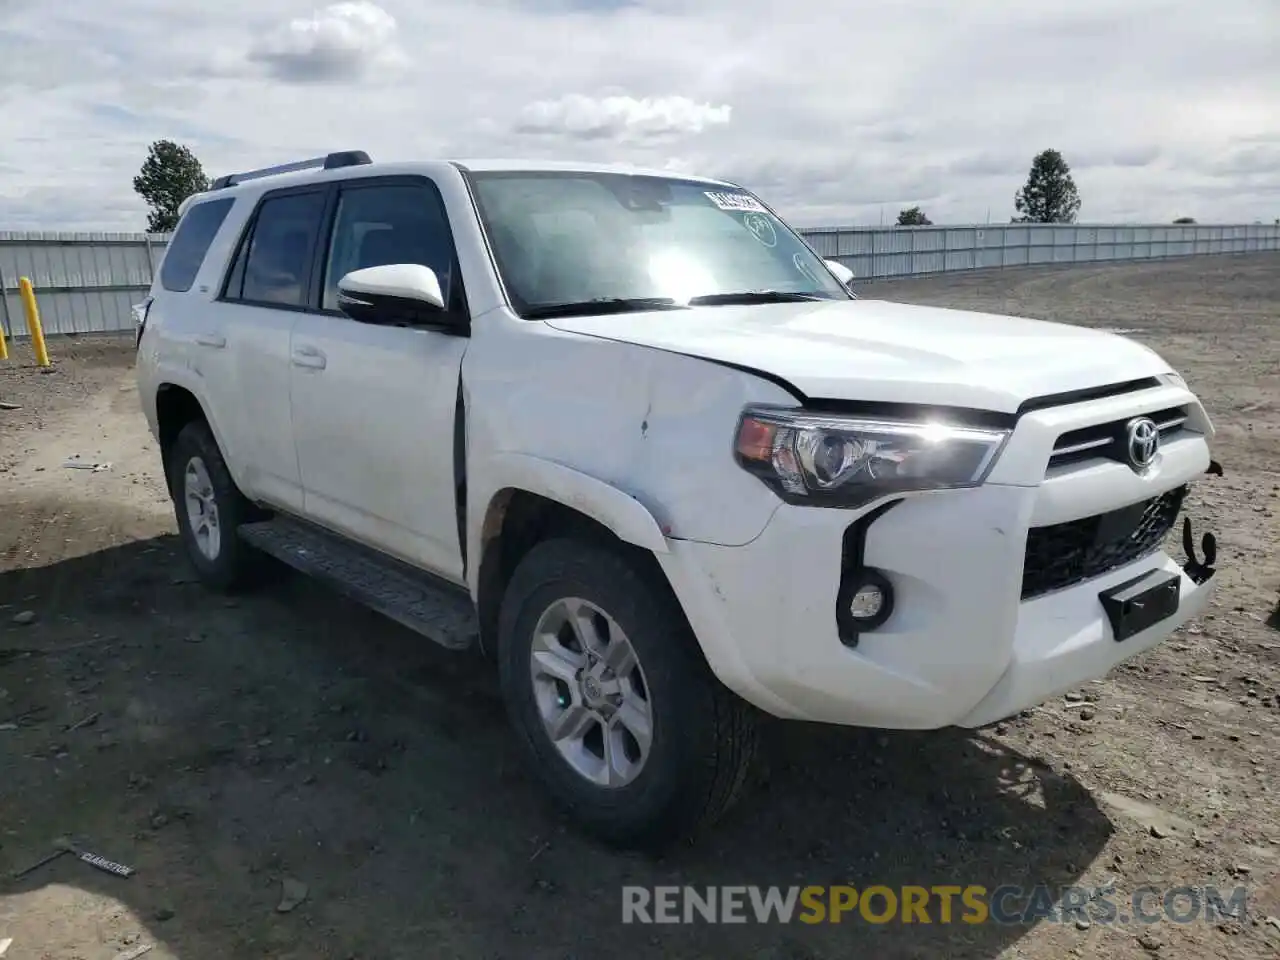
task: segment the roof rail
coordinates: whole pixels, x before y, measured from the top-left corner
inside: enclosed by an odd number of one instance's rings
[[[372,162],[368,154],[359,150],[331,152],[325,156],[239,173],[224,175],[215,179],[210,186],[210,191],[233,186],[245,181],[271,176],[311,169],[331,169],[368,164]]]

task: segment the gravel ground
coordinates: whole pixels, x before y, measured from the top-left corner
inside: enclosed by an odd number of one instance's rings
[[[124,880],[65,857],[18,880],[0,880],[0,953],[8,960],[134,956],[212,960],[246,957],[654,958],[796,960],[866,956],[983,958],[1276,957],[1280,934],[1280,806],[1274,793],[1280,713],[1280,550],[1280,256],[1262,255],[1064,269],[1034,269],[867,285],[863,295],[1016,314],[1126,330],[1170,358],[1204,399],[1219,430],[1214,450],[1227,475],[1200,482],[1190,508],[1221,534],[1221,588],[1210,614],[1102,681],[986,731],[907,734],[770,723],[760,788],[712,835],[659,861],[601,851],[559,821],[518,765],[492,676],[470,657],[449,654],[297,577],[237,601],[213,596],[191,580],[159,478],[157,453],[138,411],[128,340],[54,340],[54,372],[38,373],[20,344],[1,374],[0,438],[0,874],[38,860],[61,835],[138,871]],[[622,926],[622,884],[1101,885],[1113,881],[1119,906],[1145,885],[1247,887],[1247,913],[1185,923],[880,924]],[[282,895],[304,890],[302,903],[282,911]]]

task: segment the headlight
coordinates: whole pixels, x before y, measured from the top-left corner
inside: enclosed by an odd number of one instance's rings
[[[754,406],[745,410],[739,424],[735,448],[737,461],[790,502],[842,507],[857,506],[891,493],[977,486],[984,480],[1009,433],[1005,430],[964,427],[941,423],[880,420],[817,414]]]
[[[1175,372],[1171,372],[1159,375],[1157,379],[1166,384],[1176,386],[1184,389],[1188,389],[1188,385],[1183,377]]]

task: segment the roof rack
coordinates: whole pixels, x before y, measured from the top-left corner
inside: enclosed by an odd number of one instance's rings
[[[224,175],[215,179],[210,186],[210,191],[233,186],[245,181],[271,176],[311,169],[331,169],[368,164],[372,162],[368,154],[359,150],[331,152],[325,156],[239,173]]]

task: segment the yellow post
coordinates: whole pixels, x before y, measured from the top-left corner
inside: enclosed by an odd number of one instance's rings
[[[0,270],[0,360],[5,360],[9,357],[4,328],[6,324],[10,322],[10,318],[4,274]]]
[[[37,363],[40,367],[49,367],[50,363],[40,321],[38,308],[31,282],[28,277],[19,277],[19,284],[20,296],[22,300],[26,317],[26,321]]]

